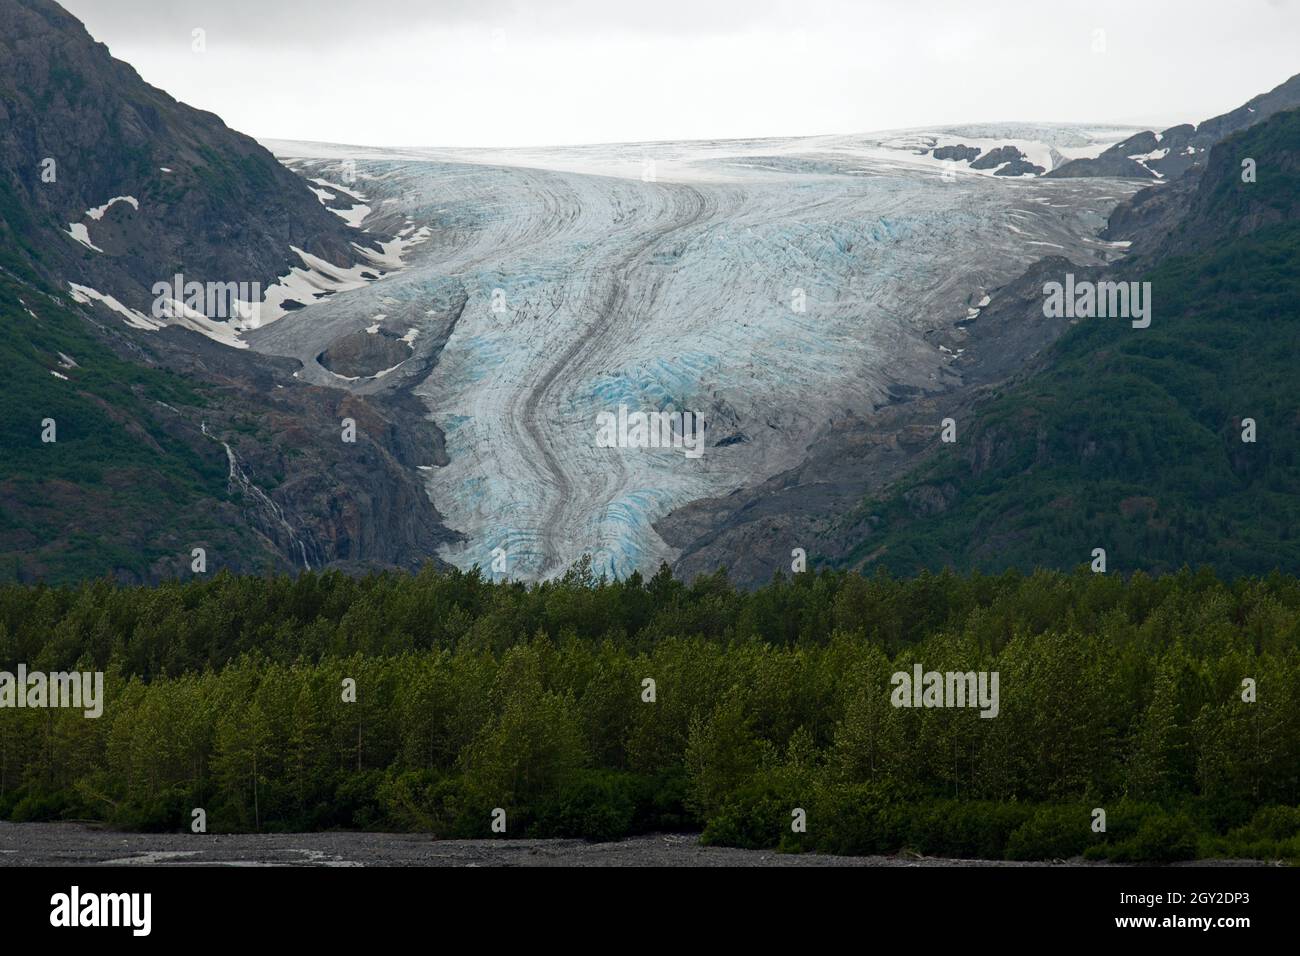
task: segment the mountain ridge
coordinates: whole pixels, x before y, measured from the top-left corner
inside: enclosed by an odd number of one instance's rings
[[[927,515],[951,515],[960,486],[948,481],[925,481],[927,462],[938,453],[938,424],[946,416],[963,424],[956,448],[969,457],[969,468],[1001,459],[1004,451],[1024,440],[1018,430],[968,432],[969,423],[1007,387],[1033,379],[1058,358],[1051,345],[1071,328],[1069,322],[1044,318],[1042,286],[1071,270],[1081,279],[1107,279],[1107,273],[1048,257],[1011,284],[993,292],[994,301],[969,328],[985,346],[971,346],[959,364],[965,384],[955,392],[900,397],[898,402],[845,421],[811,447],[808,459],[798,467],[724,498],[696,502],[664,518],[656,528],[682,550],[674,571],[688,579],[726,565],[736,581],[752,586],[791,568],[791,550],[799,546],[828,563],[868,566],[899,545],[901,532],[888,538],[869,522],[876,501],[915,525]],[[1218,243],[1242,239],[1237,229],[1295,220],[1294,200],[1275,188],[1295,162],[1290,148],[1275,144],[1256,158],[1271,178],[1254,193],[1231,192],[1243,206],[1233,216],[1224,216],[1223,193],[1239,177],[1242,154],[1226,147],[1212,154],[1213,187],[1201,187],[1203,165],[1190,166],[1177,180],[1145,189],[1113,211],[1105,238],[1131,244],[1130,255],[1111,270],[1109,277],[1129,279],[1165,260],[1204,252]],[[951,541],[942,555],[932,552],[923,560],[900,559],[896,567],[943,567],[946,560],[965,561],[960,546]],[[1070,566],[1082,557],[1071,551],[1057,556],[1057,565]],[[854,500],[860,493],[868,499],[866,506]]]
[[[127,582],[152,582],[192,573],[194,548],[203,548],[209,571],[414,568],[429,560],[437,542],[452,539],[417,476],[441,457],[441,432],[397,398],[357,396],[297,380],[301,364],[240,349],[234,322],[205,316],[153,322],[154,284],[182,273],[189,282],[273,284],[300,259],[294,247],[340,270],[368,260],[362,249],[381,249],[384,237],[349,226],[255,141],[146,84],[55,3],[44,0],[0,0],[0,325],[8,374],[0,425],[0,575],[20,580],[60,581],[107,574]],[[356,444],[340,441],[343,419],[357,422]],[[45,420],[55,422],[54,441],[41,441]]]

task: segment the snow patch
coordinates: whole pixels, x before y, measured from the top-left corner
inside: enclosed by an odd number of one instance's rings
[[[69,282],[72,298],[79,304],[89,305],[97,301],[124,317],[128,325],[134,328],[151,331],[164,327],[165,323],[154,320],[128,307],[112,296],[103,294],[92,288]]]
[[[139,202],[135,197],[129,196],[119,196],[111,199],[103,205],[86,211],[86,215],[92,219],[97,221],[101,220],[109,208],[120,202],[125,202],[131,205],[137,212],[139,209]]]
[[[86,225],[79,223],[69,225],[68,234],[76,241],[92,251],[103,253],[104,251],[93,244],[89,236],[88,229]]]
[[[366,197],[357,190],[339,185],[321,178],[315,178],[310,181],[328,189],[311,188],[323,205],[337,199],[340,193],[354,200],[354,205],[346,209],[332,208],[326,205],[326,209],[338,216],[351,227],[360,229],[363,221],[370,215],[373,208],[365,203]],[[333,189],[334,195],[327,191]]]
[[[166,319],[155,319],[128,307],[114,297],[85,286],[69,282],[72,298],[79,304],[90,305],[97,301],[123,317],[128,326],[145,331],[155,331],[169,325],[176,325],[193,330],[223,344],[236,348],[247,348],[248,344],[238,339],[238,330],[228,323],[212,320],[173,300],[171,315]]]
[[[370,206],[363,204],[359,204],[346,209],[327,208],[346,222],[350,227],[360,229],[363,221],[369,216],[372,210]]]
[[[427,241],[432,235],[432,231],[427,225],[408,237],[398,237],[388,242],[380,242],[381,251],[377,252],[354,243],[353,248],[375,265],[387,271],[394,271],[403,267],[405,254],[414,246]]]
[[[1127,157],[1135,161],[1154,176],[1158,178],[1163,178],[1163,174],[1147,166],[1147,162],[1165,158],[1169,152],[1169,148],[1162,148],[1143,154],[1132,154]]]
[[[362,287],[370,281],[362,273],[373,272],[373,267],[363,263],[347,268],[338,267],[295,246],[291,246],[292,251],[302,260],[302,266],[292,268],[274,284],[265,290],[261,310],[262,325],[272,323],[295,310],[285,307],[285,303],[295,302],[305,307],[333,294]],[[354,243],[355,248],[372,262],[377,254]],[[395,265],[401,265],[399,257]]]
[[[242,327],[231,322],[211,319],[202,313],[189,307],[185,303],[169,298],[161,303],[165,307],[169,320],[163,324],[185,327],[232,348],[245,349],[250,346],[238,337]],[[242,314],[249,304],[236,301],[235,309]]]
[[[88,217],[95,221],[100,221],[110,207],[122,201],[131,205],[138,211],[140,202],[133,196],[119,196],[111,199],[104,205],[87,210],[83,218]],[[90,238],[87,225],[81,223],[69,224],[68,233],[74,240],[93,251],[103,253],[102,249],[94,245]]]

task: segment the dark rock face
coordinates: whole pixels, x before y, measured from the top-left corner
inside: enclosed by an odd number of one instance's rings
[[[1033,164],[1022,158],[1009,161],[1001,168],[996,171],[994,175],[1001,176],[1041,175],[1045,172],[1044,167]]]
[[[316,358],[323,367],[338,375],[349,378],[370,377],[398,366],[412,356],[412,346],[384,328],[372,333],[363,331],[350,334],[337,339]]]
[[[1175,180],[1194,168],[1203,167],[1210,149],[1228,136],[1257,124],[1279,112],[1300,107],[1300,74],[1268,92],[1255,97],[1233,111],[1205,121],[1195,127],[1185,124],[1172,127],[1157,136],[1154,132],[1139,133],[1111,147],[1096,158],[1074,160],[1051,171],[1047,176],[1060,178],[1079,177],[1112,177]]]
[[[1016,147],[1007,145],[989,151],[970,164],[971,168],[983,170],[996,169],[995,175],[1006,176],[1018,176],[1026,174],[1040,175],[1046,170],[1042,167],[1029,163],[1023,153]]]
[[[1113,146],[1094,159],[1080,159],[1064,164],[1047,175],[1059,178],[1068,178],[1086,176],[1155,179],[1180,175],[1194,164],[1197,150],[1191,143],[1190,126],[1180,126],[1160,135],[1147,131],[1136,134]]]
[[[1186,204],[1196,189],[1200,176],[1194,173],[1168,183],[1145,188],[1113,211],[1102,237],[1110,241],[1127,241],[1132,244],[1131,255],[1135,260],[1149,255],[1186,216]]]
[[[1300,108],[1273,115],[1265,127],[1256,127],[1230,136],[1211,150],[1200,175],[1184,177],[1195,185],[1186,191],[1184,214],[1167,228],[1155,250],[1156,255],[1204,253],[1223,241],[1242,238],[1265,228],[1300,219],[1300,137]],[[1254,181],[1243,179],[1243,161],[1256,163]]]
[[[1268,160],[1256,172],[1259,184],[1243,181],[1243,164],[1257,150],[1242,143],[1250,134],[1244,129],[1212,147],[1207,158],[1171,182],[1144,189],[1114,211],[1103,236],[1110,240],[1126,240],[1134,243],[1130,258],[1136,264],[1180,252],[1188,255],[1203,252],[1224,239],[1241,237],[1267,226],[1300,218],[1300,195],[1295,188],[1283,188],[1283,184],[1300,183],[1300,157],[1291,144],[1300,123],[1300,109],[1275,114],[1267,121],[1270,134]]]
[[[935,159],[951,161],[973,161],[981,154],[979,148],[962,145],[951,146],[937,147],[932,151],[932,155]]]
[[[95,288],[148,315],[153,298],[151,287],[178,272],[198,282],[259,282],[264,288],[300,262],[290,247],[297,247],[343,267],[359,259],[351,244],[361,236],[321,206],[307,186],[252,139],[228,128],[215,115],[191,108],[144,82],[130,66],[112,57],[107,47],[94,41],[78,21],[51,0],[0,0],[0,183],[10,207],[22,211],[24,243],[40,250],[39,268],[45,275]],[[84,226],[97,253],[74,240],[68,233],[71,225]],[[120,196],[135,200],[115,202],[97,219],[87,215]]]
[[[993,149],[981,156],[981,150],[977,147],[954,145],[934,148],[931,153],[934,158],[947,161],[968,162],[971,168],[980,170],[997,169],[995,175],[1003,176],[1040,175],[1045,171],[1043,167],[1030,163],[1020,150],[1009,145]]]

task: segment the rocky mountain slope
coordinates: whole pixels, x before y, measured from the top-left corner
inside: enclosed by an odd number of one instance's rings
[[[1131,245],[1131,254],[1109,271],[1050,256],[1001,288],[990,290],[991,302],[968,327],[970,342],[953,367],[959,378],[852,415],[812,443],[803,463],[758,485],[678,510],[655,525],[665,539],[683,549],[674,569],[689,577],[726,565],[736,580],[752,584],[791,569],[793,548],[830,563],[863,566],[882,561],[900,568],[996,565],[1020,560],[1068,567],[1084,559],[1105,534],[1081,517],[1079,537],[1096,539],[1095,545],[1065,547],[1054,530],[1075,506],[1051,491],[1053,479],[1068,487],[1070,475],[1094,475],[1085,461],[1073,460],[1051,479],[1045,470],[1023,498],[986,499],[971,493],[979,479],[1008,483],[1016,471],[1062,441],[1090,448],[1082,421],[1110,416],[1128,398],[1131,384],[1113,380],[1109,397],[1098,387],[1059,401],[1058,415],[1072,407],[1075,417],[1064,419],[1035,414],[1032,382],[1058,364],[1090,382],[1099,358],[1086,350],[1071,364],[1053,344],[1066,333],[1095,347],[1097,329],[1071,331],[1075,320],[1044,318],[1042,285],[1072,272],[1077,279],[1138,278],[1167,260],[1211,254],[1197,266],[1215,276],[1230,266],[1257,309],[1240,338],[1252,341],[1261,328],[1281,335],[1269,308],[1282,308],[1266,284],[1295,289],[1283,270],[1250,269],[1243,249],[1212,258],[1214,247],[1295,222],[1294,194],[1284,182],[1294,182],[1295,157],[1286,140],[1293,113],[1283,114],[1212,150],[1207,163],[1191,166],[1176,182],[1149,187],[1115,209],[1105,238]],[[1125,344],[1130,349],[1170,349],[1197,310],[1185,290],[1200,287],[1196,268],[1170,266],[1157,289],[1161,320]],[[997,524],[1023,512],[1032,515],[1016,527],[1042,522],[1040,549],[999,552]],[[1162,551],[1130,555],[1130,566],[1165,567],[1210,554],[1186,537],[1171,538]],[[1184,508],[1184,520],[1228,520],[1235,511],[1220,499]],[[1246,316],[1217,314],[1217,321],[1196,320],[1216,348],[1232,346],[1220,329]],[[1227,567],[1258,570],[1266,563],[1263,549],[1254,556],[1218,554]],[[998,398],[1015,382],[1024,382],[1017,419]],[[1258,183],[1242,183],[1241,159],[1253,157],[1261,171]],[[1152,407],[1161,407],[1161,384],[1149,380],[1139,392]],[[1148,476],[1159,474],[1158,458],[1137,458],[1130,469]],[[945,446],[938,440],[945,417],[957,423],[957,443]],[[948,460],[951,469],[942,480],[927,477],[925,462]],[[908,540],[929,535],[944,540],[941,547],[911,549]],[[1228,427],[1221,421],[1193,426],[1188,412],[1169,428]],[[1253,393],[1240,406],[1271,407],[1273,400]],[[1285,241],[1267,255],[1287,261]],[[1278,356],[1262,340],[1253,355]],[[1127,323],[1110,322],[1116,336],[1129,330]],[[1197,481],[1182,490],[1196,502]],[[1213,394],[1217,386],[1207,380],[1196,385]],[[1121,454],[1108,467],[1127,467]],[[1182,355],[1179,362],[1211,361]]]
[[[296,382],[293,364],[239,352],[175,328],[150,334],[117,328],[113,318],[97,324],[39,285],[15,279],[0,254],[0,354],[6,370],[6,387],[0,402],[0,574],[4,579],[53,582],[108,575],[127,581],[152,581],[191,574],[195,548],[203,548],[207,572],[419,566],[439,541],[451,540],[416,477],[419,466],[437,462],[437,434],[422,429],[409,409]],[[357,444],[340,442],[340,422],[347,416],[357,421]],[[53,423],[52,442],[41,441],[46,421]]]
[[[875,495],[845,518],[833,537],[850,546],[836,560],[913,571],[920,567],[1070,566],[1090,561],[1094,547],[1106,548],[1110,570],[1163,572],[1206,563],[1229,575],[1300,567],[1300,544],[1292,531],[1300,519],[1300,414],[1294,391],[1294,355],[1300,340],[1294,304],[1300,273],[1300,111],[1283,112],[1215,146],[1177,227],[1155,243],[1155,257],[1122,266],[1116,277],[1150,281],[1159,317],[1141,332],[1107,320],[1081,320],[1052,348],[1045,370],[988,401],[967,423],[963,437],[884,494]],[[1264,174],[1257,182],[1242,182],[1242,157],[1253,157]]]
[[[186,282],[260,285],[262,315],[271,319],[323,297],[350,275],[361,285],[395,266],[390,236],[357,229],[255,141],[145,83],[50,0],[0,0],[0,306],[6,373],[0,426],[0,574],[28,581],[108,575],[147,582],[191,570],[193,548],[207,551],[208,571],[418,565],[454,535],[445,529],[419,480],[419,468],[439,461],[441,434],[399,395],[366,398],[296,379],[298,363],[253,355],[239,338],[256,314],[176,313],[158,320],[153,286],[182,273]],[[343,419],[356,422],[356,442],[342,441]],[[46,419],[55,422],[54,441],[42,441]]]
[[[94,289],[152,318],[153,285],[180,272],[190,281],[271,285],[301,263],[295,247],[340,268],[352,267],[360,257],[353,247],[359,235],[321,205],[305,184],[252,139],[227,128],[217,116],[184,105],[144,82],[129,65],[114,58],[53,0],[3,0],[0,4],[0,185],[11,226],[28,260],[41,274]]]
[[[1058,178],[1104,176],[1173,181],[1194,168],[1203,166],[1207,155],[1214,145],[1231,135],[1265,120],[1276,113],[1300,107],[1300,74],[1266,93],[1260,94],[1238,108],[1194,126],[1185,123],[1160,132],[1142,131],[1115,144],[1096,157],[1075,159],[1046,174]]]
[[[966,173],[1015,178],[1045,176],[1081,159],[1091,159],[1103,154],[1117,143],[1140,133],[1138,129],[1126,127],[1103,128],[1073,125],[994,123],[893,131],[855,138],[863,144],[873,146],[883,155],[907,153],[910,161],[924,160],[951,176]]]

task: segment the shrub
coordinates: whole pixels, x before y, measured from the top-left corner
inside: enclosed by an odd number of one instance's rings
[[[626,773],[603,771],[580,771],[575,777],[564,784],[558,794],[541,805],[531,831],[533,835],[543,837],[579,837],[594,841],[610,841],[620,839],[632,832],[638,801],[642,794],[638,779]]]
[[[806,800],[809,788],[800,786],[798,777],[784,768],[758,774],[731,794],[708,820],[700,842],[706,845],[721,845],[753,849],[780,848],[793,851],[806,848],[808,834],[796,834],[791,831],[792,811],[798,807],[807,808]]]
[[[895,852],[906,842],[907,828],[911,808],[902,802],[902,794],[897,788],[884,784],[835,784],[818,790],[813,809],[818,825],[813,831],[815,846],[819,852],[846,855],[883,854]]]
[[[1173,815],[1161,813],[1146,817],[1133,837],[1117,844],[1112,844],[1108,855],[1114,862],[1171,862],[1197,858],[1198,834],[1189,816],[1183,812]]]
[[[364,770],[341,778],[335,791],[335,819],[340,826],[362,829],[370,829],[379,826],[383,818],[378,793],[384,774],[379,770]]]
[[[1280,841],[1285,841],[1300,834],[1300,807],[1275,806],[1260,808],[1244,830],[1257,838]]]
[[[125,830],[148,832],[172,832],[188,830],[193,808],[202,805],[193,799],[193,795],[188,788],[178,786],[153,795],[119,803],[114,809],[110,818],[112,824]]]
[[[633,823],[633,833],[641,833],[659,831],[700,830],[704,823],[686,808],[687,776],[683,770],[638,778],[642,781],[643,798],[639,801]]]
[[[1091,815],[1087,807],[1076,805],[1049,805],[1039,807],[1030,818],[1012,833],[1007,843],[1006,858],[1013,860],[1035,860],[1066,859],[1083,853],[1096,836],[1091,830]]]
[[[990,859],[1003,859],[1011,834],[1026,821],[1033,809],[1023,804],[978,801],[964,802],[944,800],[929,803],[917,808],[907,828],[908,845],[927,855]]]
[[[14,823],[55,821],[75,816],[71,799],[66,792],[30,792],[17,799],[8,818]]]

